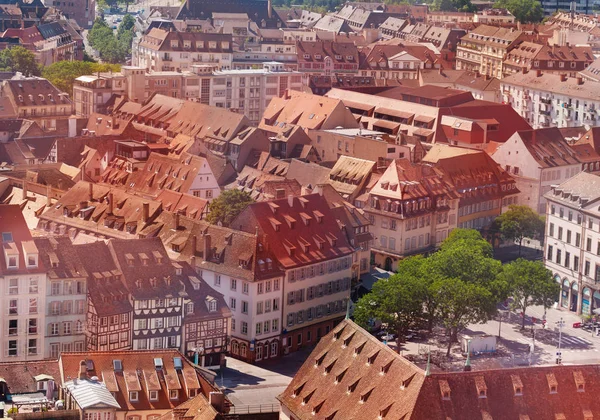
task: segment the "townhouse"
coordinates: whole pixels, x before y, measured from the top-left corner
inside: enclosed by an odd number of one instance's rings
[[[295,351],[306,345],[311,345],[325,335],[343,318],[348,306],[352,271],[352,259],[353,250],[346,237],[337,224],[325,198],[319,194],[310,194],[305,196],[255,203],[245,208],[231,224],[248,233],[257,232],[262,239],[264,247],[273,253],[276,263],[285,272],[281,287],[283,297],[282,308],[281,343],[284,354]],[[253,326],[259,333],[264,327],[258,323]]]
[[[398,261],[405,256],[416,253],[422,253],[433,249],[440,244],[457,225],[458,197],[453,188],[440,173],[428,165],[417,164],[405,159],[394,159],[359,205],[364,211],[371,225],[370,231],[373,236],[372,254],[375,264],[389,271],[394,271]]]
[[[62,385],[62,392],[66,410],[78,410],[82,418],[97,418],[121,420],[154,420],[169,413],[178,406],[193,399],[198,410],[201,410],[203,418],[212,420],[222,418],[220,414],[227,412],[230,403],[214,383],[212,375],[204,369],[196,367],[177,350],[156,350],[154,351],[127,351],[81,352],[62,353],[58,363]]]
[[[544,196],[547,202],[545,214],[546,218],[545,249],[544,260],[545,266],[553,273],[555,281],[561,285],[558,307],[583,315],[592,315],[594,310],[600,308],[600,290],[597,285],[600,278],[600,214],[598,208],[600,177],[594,174],[582,172],[563,182],[555,184]]]
[[[3,255],[0,259],[0,312],[1,316],[0,337],[0,361],[40,360],[44,358],[45,338],[44,328],[46,313],[46,269],[40,257],[40,253],[33,240],[22,213],[19,205],[0,205],[0,230],[2,234],[2,241]]]
[[[534,72],[520,73],[509,76],[501,80],[501,90],[505,102],[511,104],[515,111],[530,123],[533,128],[552,127],[563,127],[594,126],[600,118],[598,111],[600,107],[600,83],[591,81],[585,81],[582,76],[571,78],[564,74],[556,74],[544,73],[540,70]]]
[[[375,45],[371,48],[363,49],[364,57],[361,61],[359,69],[362,76],[370,76],[379,79],[417,79],[420,70],[425,69],[440,68],[440,64],[434,52],[425,46],[419,45]]]
[[[491,153],[491,157],[515,179],[519,195],[517,199],[519,204],[528,206],[538,213],[544,214],[546,210],[546,202],[545,195],[550,191],[551,186],[563,182],[577,174],[582,170],[582,165],[576,153],[567,143],[557,128],[546,128],[542,129],[516,132],[506,143],[500,145]]]
[[[152,28],[147,34],[142,36],[138,43],[134,45],[132,52],[132,64],[153,71],[179,71],[190,70],[194,63],[215,63],[221,68],[230,68],[232,63],[233,43],[231,34],[226,34],[199,32],[189,32],[169,31],[158,28]]]
[[[178,262],[186,262],[196,269],[197,274],[216,293],[222,294],[231,312],[229,355],[252,363],[278,358],[283,355],[281,340],[282,332],[285,328],[282,316],[284,271],[280,268],[273,252],[268,245],[268,237],[214,225],[182,217],[178,219],[164,213],[156,221],[160,226],[158,234],[167,249],[171,259]]]
[[[301,41],[297,41],[296,46],[297,55],[298,71],[307,74],[316,74],[330,76],[337,74],[357,74],[359,67],[359,55],[357,47],[352,43],[319,40],[315,42]]]
[[[595,61],[591,46],[573,46],[568,44],[563,46],[557,45],[548,46],[525,41],[513,49],[508,53],[504,62],[504,76],[531,70],[541,70],[545,73],[566,73],[570,77],[576,77],[579,72],[585,70]]]
[[[39,326],[46,336],[44,352],[44,358],[57,359],[61,352],[80,351],[85,351],[85,335],[87,312],[87,281],[88,275],[74,245],[67,236],[58,236],[56,237],[36,237],[34,242],[39,251],[41,260],[47,270],[45,324]]]
[[[481,25],[461,38],[456,50],[456,69],[461,70],[478,71],[482,74],[486,74],[493,77],[501,78],[504,74],[504,61],[507,54],[521,41],[525,39],[525,34],[513,28],[503,28],[485,25]]]
[[[73,105],[67,94],[60,91],[46,79],[35,77],[22,77],[3,81],[1,88],[2,96],[6,97],[12,107],[15,117],[31,119],[37,123],[39,127],[46,131],[51,132],[56,130],[60,120],[66,120],[71,116]]]

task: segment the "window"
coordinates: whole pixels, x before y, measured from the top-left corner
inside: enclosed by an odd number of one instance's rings
[[[589,236],[586,240],[586,251],[591,252],[592,246],[592,238],[590,237]]]
[[[215,274],[214,281],[215,286],[220,286],[221,284],[221,276]]]
[[[244,314],[248,314],[248,302],[246,301],[242,301],[242,313]]]
[[[585,262],[584,271],[584,275],[589,276],[590,272],[590,261],[586,260]]]
[[[273,310],[276,311],[279,309],[279,305],[280,301],[279,298],[275,298],[274,300],[273,298]]]
[[[262,333],[262,323],[260,322],[258,322],[255,327],[256,327],[255,330],[257,335],[263,334]]]
[[[573,270],[576,272],[578,272],[579,266],[579,258],[578,256],[574,256],[573,263]]]
[[[230,309],[234,311],[236,310],[236,299],[234,298],[230,298]]]
[[[30,298],[29,301],[29,314],[37,314],[38,312],[38,299],[36,298]]]
[[[38,280],[36,279],[30,279],[29,282],[29,293],[32,294],[37,294],[38,292]]]
[[[18,315],[18,301],[15,299],[11,299],[9,302],[9,312],[8,310],[9,315]]]
[[[559,264],[561,263],[562,255],[562,251],[561,249],[557,249],[556,256],[556,263]]]
[[[52,282],[51,287],[51,295],[55,296],[60,294],[60,283],[58,282]]]
[[[249,284],[247,282],[243,282],[242,285],[242,293],[247,294],[249,293]]]
[[[279,328],[278,323],[279,319],[273,319],[272,322],[272,331],[274,332],[278,331]]]
[[[553,254],[553,246],[551,245],[548,246],[547,254],[547,258],[548,260],[552,260]]]
[[[149,393],[149,397],[150,401],[157,401],[158,399],[158,391],[150,391]]]
[[[18,320],[16,319],[10,319],[8,323],[8,335],[10,336],[14,336],[18,334]]]
[[[35,318],[30,318],[28,322],[28,334],[37,334],[38,331],[37,326],[37,319]]]
[[[7,355],[10,357],[15,356],[19,355],[18,354],[17,340],[9,340],[8,342],[7,351]]]
[[[242,334],[247,335],[248,331],[248,326],[247,322],[243,321],[242,320],[241,326],[241,330]]]
[[[66,335],[68,335],[72,333],[72,322],[63,322],[63,333]]]
[[[233,289],[233,291],[237,290],[237,280],[235,279],[231,279],[230,282],[230,287],[232,291]]]
[[[566,242],[570,244],[571,242],[571,237],[572,232],[569,230],[567,230],[566,238]]]
[[[561,240],[562,240],[563,233],[563,229],[564,228],[560,227],[558,229],[558,239]]]
[[[14,295],[19,294],[18,281],[18,279],[10,279],[9,282],[9,293],[10,295]]]
[[[139,396],[138,391],[130,391],[129,394],[129,400],[132,402],[137,402],[139,398]]]
[[[257,308],[256,312],[258,316],[259,315],[263,313],[263,302],[261,301],[262,302],[257,302]]]
[[[37,355],[37,339],[29,339],[28,342],[28,354],[31,355]]]

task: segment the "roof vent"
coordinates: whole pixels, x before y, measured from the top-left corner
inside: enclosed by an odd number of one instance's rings
[[[177,370],[181,370],[183,369],[183,365],[181,357],[175,357],[173,358],[174,368]]]
[[[162,358],[154,358],[154,362],[155,368],[158,370],[160,370],[164,367]]]

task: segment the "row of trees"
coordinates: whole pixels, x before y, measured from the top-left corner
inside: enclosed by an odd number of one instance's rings
[[[78,77],[85,75],[90,75],[99,72],[107,72],[111,71],[116,72],[120,72],[120,65],[116,64],[90,62],[88,61],[60,61],[53,64],[42,69],[42,77],[47,79],[59,89],[72,95],[74,80]]]
[[[515,16],[516,20],[522,23],[536,23],[541,22],[544,17],[544,12],[541,3],[537,0],[498,0],[493,6],[497,8],[504,8],[510,11]]]
[[[36,62],[35,55],[30,51],[21,46],[14,46],[0,51],[0,71],[20,72],[26,76],[38,76],[41,74],[40,67]]]
[[[447,355],[450,355],[452,344],[457,341],[458,332],[470,324],[487,322],[497,314],[497,304],[512,296],[514,308],[524,312],[531,305],[551,306],[559,292],[559,285],[553,281],[551,273],[541,263],[520,259],[504,266],[492,257],[492,246],[476,230],[455,229],[437,252],[428,257],[416,256],[402,260],[395,275],[375,283],[371,292],[359,299],[354,314],[356,321],[366,327],[376,318],[401,337],[411,328],[424,326],[430,330],[436,325],[443,325],[449,334]]]
[[[97,18],[88,34],[88,39],[90,46],[98,52],[102,60],[109,63],[123,63],[131,54],[134,31],[135,19],[130,15],[125,15],[117,30],[116,34],[103,19]]]

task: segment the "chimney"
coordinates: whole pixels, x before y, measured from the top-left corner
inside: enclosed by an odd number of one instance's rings
[[[567,74],[563,73],[561,74],[560,75],[560,80],[561,82],[565,82],[567,79]]]
[[[91,202],[93,201],[93,183],[91,182],[89,182],[89,186],[88,201]]]
[[[78,379],[82,380],[86,379],[87,375],[87,367],[85,359],[80,361],[79,374]]]
[[[209,395],[209,402],[219,413],[223,412],[224,404],[224,394],[221,392],[210,392]],[[272,0],[269,0],[269,4],[270,2]]]
[[[114,208],[114,199],[113,194],[111,191],[109,194],[109,207],[108,212],[111,216],[113,214]]]
[[[577,85],[581,85],[583,84],[583,80],[582,76],[577,76],[576,81],[577,79]]]
[[[210,234],[207,233],[203,235],[204,237],[204,245],[203,254],[204,260],[208,260],[210,255],[211,243],[211,238]]]
[[[143,206],[142,220],[144,223],[148,222],[149,218],[149,203],[144,201]]]
[[[271,19],[272,19],[272,0],[268,0],[268,18]]]
[[[536,77],[541,77],[542,73],[543,72],[539,69],[537,70],[536,71]]]
[[[528,69],[525,67],[523,67],[522,70],[522,74],[526,74],[528,73]]]
[[[27,195],[28,191],[27,188],[27,184],[26,180],[23,181],[22,190],[22,200],[26,200],[27,199]]]
[[[288,203],[290,207],[293,207],[294,201],[294,196],[291,194],[289,194],[288,197]]]
[[[275,196],[276,199],[281,199],[285,198],[285,189],[281,188],[277,188],[275,192],[276,193]]]

